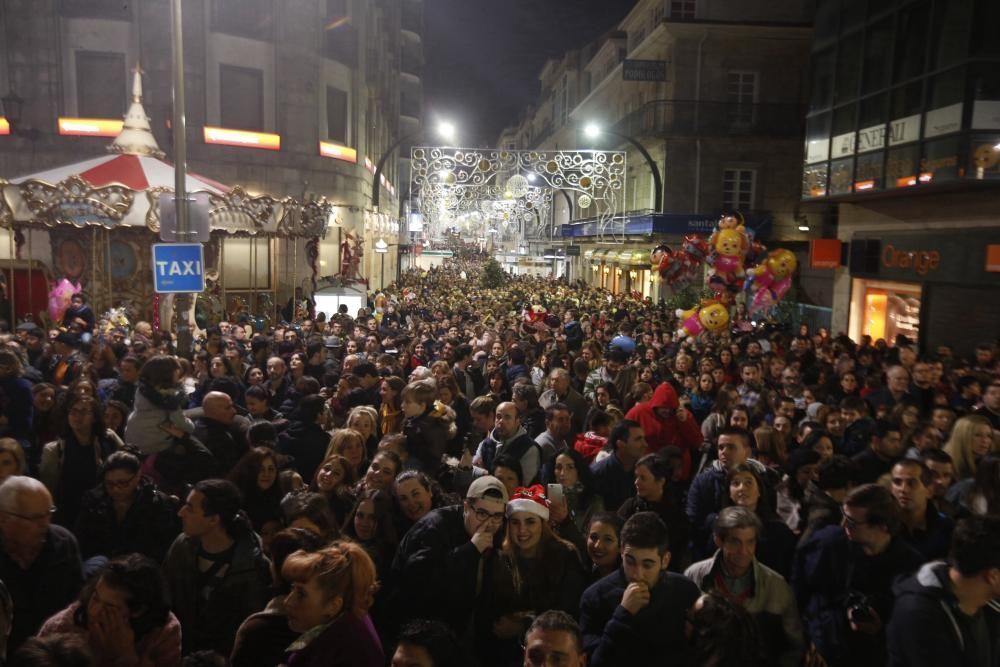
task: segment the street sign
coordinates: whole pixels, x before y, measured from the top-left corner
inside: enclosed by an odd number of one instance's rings
[[[573,246],[569,246],[565,247],[565,256],[569,257],[576,256],[581,256],[581,247],[575,245]]]
[[[643,60],[627,59],[623,61],[623,80],[627,81],[650,82],[665,82],[667,79],[667,62],[662,60]]]
[[[189,232],[185,239],[178,236],[175,194],[172,192],[159,194],[160,230],[160,237],[163,242],[207,243],[210,239],[209,212],[210,208],[209,193],[204,192],[187,193],[188,205]]]
[[[158,293],[199,293],[205,290],[204,271],[203,245],[199,243],[171,243],[167,244],[152,244],[154,291]]]

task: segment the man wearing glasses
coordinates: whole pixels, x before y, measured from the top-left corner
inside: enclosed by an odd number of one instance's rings
[[[26,639],[37,632],[43,622],[73,601],[83,584],[81,563],[77,542],[71,533],[62,527],[50,523],[55,509],[51,496],[43,484],[35,479],[22,476],[10,476],[0,487],[0,578],[7,586],[14,605],[14,617],[7,649],[9,655]]]
[[[900,510],[890,491],[879,484],[866,484],[850,490],[843,503],[841,524],[820,529],[798,549],[792,582],[804,617],[807,634],[812,644],[808,664],[822,664],[814,659],[821,658],[828,665],[881,666],[886,664],[886,628],[890,620],[894,600],[892,585],[897,578],[911,574],[922,564],[923,558],[899,536],[902,526]]]
[[[397,615],[394,621],[400,624],[416,618],[429,618],[445,621],[460,638],[465,636],[478,601],[489,584],[490,560],[496,557],[501,539],[505,509],[508,499],[507,489],[496,477],[482,476],[472,482],[463,504],[433,510],[415,523],[403,537],[393,564],[388,584],[390,603],[385,606]]]

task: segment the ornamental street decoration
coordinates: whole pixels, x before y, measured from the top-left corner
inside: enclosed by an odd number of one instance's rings
[[[559,236],[554,224],[552,200],[555,190],[575,192],[578,198],[587,198],[589,218],[596,220],[600,242],[624,242],[624,220],[626,153],[616,151],[533,151],[430,147],[414,147],[411,152],[411,193],[424,221],[431,227],[428,236],[442,236],[447,229],[462,229],[482,235],[497,234],[500,240],[547,240]]]

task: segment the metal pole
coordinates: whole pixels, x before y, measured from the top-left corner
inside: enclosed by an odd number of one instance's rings
[[[384,273],[385,255],[385,251],[381,255],[381,267],[380,284],[380,288],[384,290],[385,285],[384,284]]]
[[[16,253],[14,241],[15,228],[12,221],[9,231],[9,254],[10,278],[7,287],[8,296],[10,307],[10,328],[13,333],[16,329],[15,286],[15,253]]]
[[[33,301],[33,287],[32,264],[33,260],[32,241],[32,235],[30,227],[26,227],[26,231],[28,250],[28,311],[32,316],[32,321],[36,321],[37,315],[34,310]]]
[[[173,111],[172,126],[174,143],[175,181],[175,202],[177,218],[177,236],[185,242],[190,236],[187,195],[186,190],[186,130],[182,0],[172,0],[171,11],[173,76]],[[192,296],[188,294],[177,294],[174,302],[177,321],[177,344],[179,355],[187,356],[191,353],[192,333],[190,327],[189,313]]]
[[[217,270],[217,274],[222,296],[223,308],[223,318],[227,321],[231,321],[228,312],[228,304],[225,285],[224,268],[225,253],[224,249],[225,243],[225,236],[220,238],[219,251],[219,258]]]
[[[97,292],[97,259],[98,255],[97,250],[97,227],[91,227],[92,233],[91,246],[91,255],[92,273],[89,292],[89,297],[92,308],[100,312],[96,302]]]
[[[105,228],[104,233],[105,238],[104,243],[105,250],[104,257],[104,261],[106,262],[107,284],[108,289],[107,296],[108,298],[107,309],[110,309],[114,307],[113,300],[112,268],[110,244],[110,230]]]
[[[297,281],[297,237],[292,236],[291,240],[293,244],[292,279],[292,321],[296,321],[297,307],[296,293]]]

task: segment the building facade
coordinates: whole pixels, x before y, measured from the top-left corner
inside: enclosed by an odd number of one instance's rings
[[[843,261],[834,270],[833,325],[856,339],[864,334],[892,343],[900,333],[932,352],[936,345],[949,344],[966,353],[981,341],[994,340],[1000,328],[1000,303],[995,296],[1000,283],[1000,224],[996,212],[1000,197],[1000,5],[990,0],[832,0],[821,5],[817,15],[801,196],[807,206],[834,209],[837,219],[837,238],[843,245]]]
[[[790,0],[780,2],[640,0],[626,17],[599,40],[547,66],[541,75],[542,93],[534,109],[500,137],[500,144],[527,148],[627,150],[627,171],[622,244],[604,244],[592,230],[595,212],[557,198],[554,220],[563,242],[582,245],[580,257],[557,265],[557,269],[616,292],[636,292],[656,299],[667,293],[649,266],[649,250],[660,241],[677,247],[685,234],[710,232],[723,210],[739,210],[761,240],[804,243],[809,234],[798,229],[803,226],[798,193],[798,171],[811,25],[810,3]],[[600,137],[588,137],[584,130],[591,123],[603,129]],[[660,176],[660,199],[650,160],[655,164]],[[646,149],[648,159],[625,136]]]
[[[319,276],[333,275],[340,270],[340,244],[346,240],[358,241],[364,253],[357,272],[377,287],[381,259],[372,252],[375,241],[383,237],[390,242],[385,262],[394,268],[385,281],[396,275],[399,185],[407,181],[394,158],[387,161],[381,188],[381,216],[371,209],[374,164],[399,137],[418,128],[423,119],[422,48],[423,0],[188,0],[183,3],[188,168],[221,183],[279,199],[288,195],[301,200],[325,198],[336,205],[335,219],[319,249]],[[119,122],[127,109],[134,67],[143,70],[145,104],[157,142],[172,157],[171,0],[11,0],[4,4],[0,92],[23,100],[18,128],[0,137],[0,178],[11,178],[101,155],[110,140],[104,136],[69,131],[75,118]],[[273,240],[265,250],[251,247],[251,239],[229,239],[226,244],[224,271],[230,290],[269,288],[280,304],[290,295],[293,284],[303,285],[304,270],[276,272],[275,267],[303,264],[306,244]],[[40,237],[33,243],[44,263],[47,243]]]

